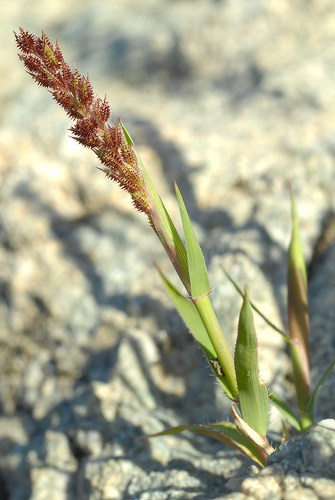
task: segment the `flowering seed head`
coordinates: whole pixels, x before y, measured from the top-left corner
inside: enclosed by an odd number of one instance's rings
[[[145,183],[135,150],[128,143],[123,131],[120,120],[109,125],[110,109],[106,97],[102,100],[94,94],[89,78],[81,75],[77,68],[71,69],[65,60],[57,42],[53,45],[43,31],[41,37],[37,37],[20,28],[20,33],[14,33],[19,51],[19,57],[23,62],[27,71],[39,85],[47,88],[57,103],[66,111],[68,116],[76,122],[70,129],[73,138],[80,143],[89,148],[97,155],[103,165],[102,169],[110,179],[114,180],[124,189],[130,193],[135,207],[150,216],[149,202],[146,193]]]

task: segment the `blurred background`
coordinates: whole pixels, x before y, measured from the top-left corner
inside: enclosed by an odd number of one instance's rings
[[[1,0],[0,117],[0,389],[0,431],[7,439],[1,468],[15,477],[13,445],[24,444],[23,458],[28,452],[31,433],[50,427],[45,421],[63,401],[72,399],[79,384],[106,383],[116,374],[112,370],[116,350],[130,334],[136,338],[133,363],[145,379],[149,409],[172,407],[175,421],[187,423],[214,420],[228,414],[227,404],[214,385],[201,354],[175,313],[151,264],[154,258],[173,277],[161,248],[144,215],[135,213],[129,197],[97,170],[98,160],[68,137],[70,122],[45,89],[39,88],[25,72],[17,56],[13,33],[20,26],[39,36],[43,29],[53,42],[57,38],[67,62],[89,76],[95,90],[102,98],[106,92],[113,113],[123,119],[158,189],[173,216],[177,214],[173,191],[173,179],[178,183],[204,249],[213,286],[213,300],[233,347],[240,301],[220,270],[221,262],[241,285],[248,283],[253,300],[276,322],[285,327],[285,262],[290,233],[289,185],[293,185],[299,208],[303,241],[311,278],[318,275],[318,262],[331,248],[333,236],[334,187],[335,20],[333,0],[263,0],[241,1],[199,0],[47,1]],[[262,374],[273,389],[284,385],[290,397],[288,360],[283,344],[259,322]],[[109,396],[109,406],[129,420],[140,408],[146,408],[120,381],[120,392]],[[313,353],[315,366],[334,354],[334,343],[325,336]],[[325,285],[316,285],[314,303],[333,311],[333,295],[322,295]],[[24,468],[31,493],[34,489],[28,465]],[[316,325],[324,331],[325,312]],[[335,282],[331,264],[325,276]],[[326,329],[334,326],[334,316],[329,316]]]

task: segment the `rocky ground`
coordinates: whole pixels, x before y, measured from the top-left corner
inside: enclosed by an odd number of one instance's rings
[[[144,161],[173,217],[178,214],[172,188],[174,178],[180,187],[204,250],[213,288],[213,301],[233,348],[240,300],[221,272],[222,263],[241,285],[248,283],[251,297],[274,322],[286,327],[285,261],[290,232],[289,184],[293,185],[299,207],[302,236],[310,277],[311,359],[313,382],[335,355],[334,177],[335,21],[333,0],[297,1],[277,0],[227,1],[202,0],[44,1],[4,0],[1,8],[0,161],[0,448],[0,500],[231,499],[330,499],[334,497],[335,409],[334,376],[325,385],[316,403],[316,421],[324,420],[305,436],[292,439],[276,453],[262,473],[244,457],[214,441],[189,434],[146,440],[137,438],[173,425],[223,420],[229,416],[229,405],[211,376],[202,355],[175,312],[152,265],[153,258],[171,275],[164,253],[143,215],[134,213],[129,197],[99,173],[95,157],[68,138],[69,121],[44,89],[38,88],[24,71],[17,56],[12,31],[21,26],[39,35],[42,29],[53,39],[57,38],[68,61],[89,75],[97,93],[108,97],[115,115],[121,117],[133,136]],[[293,394],[289,361],[283,341],[257,319],[262,377],[271,388],[290,400]],[[277,440],[282,423],[274,409],[271,414],[271,438]]]

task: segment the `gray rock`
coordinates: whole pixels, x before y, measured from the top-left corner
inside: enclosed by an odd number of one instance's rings
[[[285,499],[330,499],[334,497],[335,485],[335,419],[328,419],[320,422],[302,436],[295,437],[280,447],[267,461],[267,467],[256,476],[244,480],[241,487],[246,499],[252,499],[263,500],[272,498]]]
[[[330,498],[334,487],[332,460],[334,432],[323,424],[335,411],[334,375],[327,380],[315,404],[317,427],[281,446],[261,472],[242,456],[216,442],[189,433],[146,440],[142,436],[174,425],[223,420],[229,416],[229,406],[197,347],[173,309],[152,266],[153,258],[173,277],[160,245],[143,216],[134,214],[128,197],[94,169],[98,161],[68,138],[66,119],[43,89],[35,87],[16,58],[11,30],[20,24],[38,34],[43,29],[53,39],[57,37],[68,61],[75,60],[81,72],[89,72],[96,91],[102,95],[107,91],[114,112],[124,120],[173,217],[178,217],[172,181],[177,179],[204,250],[213,288],[213,302],[233,349],[240,301],[220,270],[222,263],[242,286],[247,283],[252,298],[275,323],[286,326],[285,262],[290,229],[288,183],[293,185],[298,202],[302,235],[310,276],[311,358],[313,388],[334,355],[335,254],[332,217],[334,210],[334,21],[332,0],[299,3],[255,1],[245,2],[147,0],[143,2],[64,1],[50,2],[16,0],[7,4],[0,21],[2,85],[0,91],[0,204],[0,378],[0,498],[4,500],[167,499],[187,499]],[[294,401],[289,360],[283,342],[256,317],[262,377],[272,389],[290,402]],[[271,410],[271,438],[277,439],[281,428],[280,415]]]

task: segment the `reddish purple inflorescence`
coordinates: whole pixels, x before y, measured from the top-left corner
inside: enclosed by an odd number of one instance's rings
[[[102,169],[108,177],[116,181],[120,186],[131,194],[134,205],[140,211],[149,215],[150,211],[142,173],[134,147],[127,142],[120,121],[116,120],[112,124],[108,123],[110,115],[110,108],[105,96],[104,101],[95,95],[88,78],[81,75],[77,69],[72,70],[65,61],[57,42],[54,46],[43,32],[41,37],[37,37],[20,28],[20,34],[15,33],[16,42],[20,52],[19,57],[23,61],[27,71],[38,84],[48,89],[57,103],[64,108],[70,118],[77,120],[70,130],[75,140],[94,151],[103,165]]]

